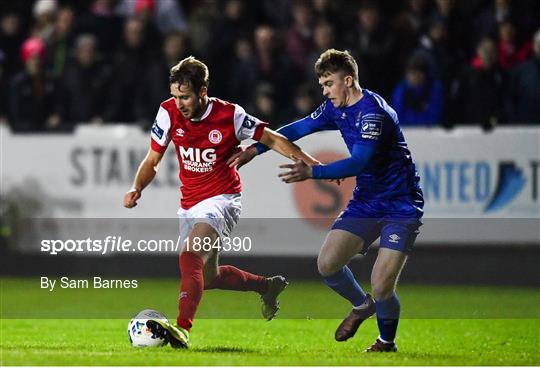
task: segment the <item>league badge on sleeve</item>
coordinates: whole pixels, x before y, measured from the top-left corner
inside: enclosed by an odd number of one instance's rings
[[[323,112],[326,104],[326,101],[325,101],[311,114],[311,118],[313,119],[317,119]]]
[[[164,132],[164,130],[158,126],[157,120],[155,120],[153,124],[151,129],[152,133],[156,135],[159,139],[162,139]]]
[[[241,126],[247,129],[251,129],[256,125],[256,121],[254,117],[253,117],[248,114],[246,114],[244,120]]]
[[[359,121],[357,121],[356,126],[361,128],[362,138],[373,139],[378,139],[382,132],[382,125],[384,116],[379,114],[367,114]]]

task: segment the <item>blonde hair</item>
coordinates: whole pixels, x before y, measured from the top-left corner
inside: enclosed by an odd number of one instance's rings
[[[325,76],[342,71],[346,75],[351,75],[357,83],[359,79],[358,74],[358,66],[352,55],[347,51],[341,51],[334,49],[329,49],[322,53],[316,62],[314,67],[317,77]]]

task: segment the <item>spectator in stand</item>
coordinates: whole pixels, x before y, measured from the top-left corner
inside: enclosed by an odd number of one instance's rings
[[[391,92],[391,89],[398,77],[399,73],[392,62],[393,43],[393,39],[386,26],[382,23],[381,18],[380,10],[376,2],[366,1],[361,6],[357,13],[357,23],[350,44],[353,50],[359,65],[360,85],[368,85],[384,97],[388,96]]]
[[[14,77],[11,84],[10,103],[9,109],[10,113],[9,119],[13,130],[17,132],[33,132],[59,129],[61,120],[58,111],[58,103],[56,86],[52,77],[43,70],[43,66],[46,50],[44,42],[40,39],[36,37],[31,37],[24,42],[21,48],[21,58],[25,68]]]
[[[113,62],[112,57],[120,44],[122,39],[123,19],[114,12],[114,6],[115,0],[94,0],[90,5],[88,10],[81,13],[78,18],[78,30],[82,33],[89,33],[94,34],[97,38],[97,42],[103,55],[105,61],[108,63]]]
[[[474,34],[481,38],[488,36],[493,39],[497,39],[499,32],[499,24],[510,20],[513,24],[519,26],[519,31],[526,35],[532,34],[540,24],[537,1],[531,0],[493,0],[493,5],[483,10],[476,20],[475,24],[476,28]]]
[[[263,121],[269,123],[269,129],[276,129],[280,127],[281,118],[278,114],[276,101],[275,97],[276,94],[274,88],[269,84],[265,83],[261,83],[256,87],[255,92],[255,96],[254,103],[253,107],[249,109],[256,116]]]
[[[502,69],[498,66],[497,57],[497,50],[495,41],[490,38],[483,38],[477,47],[477,55],[471,67],[466,70],[453,88],[453,110],[457,113],[453,119],[453,123],[469,125],[479,125],[488,130],[505,120],[504,96],[504,92],[506,84],[506,75]]]
[[[526,61],[522,64],[517,66],[512,72],[509,93],[504,95],[510,99],[509,114],[509,118],[510,122],[518,124],[534,124],[538,125],[540,121],[540,28],[533,36],[533,55]]]
[[[400,125],[405,126],[435,126],[440,123],[444,100],[443,87],[441,82],[430,75],[428,61],[424,58],[415,54],[409,61],[406,68],[405,79],[398,84],[393,94],[392,101],[392,105],[396,112],[399,118]]]
[[[293,23],[289,27],[287,31],[286,42],[287,54],[291,61],[296,73],[304,74],[307,67],[308,56],[313,50],[313,12],[309,2],[301,0],[296,0],[292,6]]]
[[[399,70],[403,70],[407,60],[412,50],[417,47],[420,36],[425,33],[427,27],[429,16],[429,8],[427,0],[408,0],[406,9],[398,14],[394,22],[394,33],[396,37],[396,48],[394,51],[395,63]]]
[[[413,52],[413,54],[420,54],[429,64],[430,71],[434,76],[440,77],[442,73],[441,66],[449,56],[453,50],[450,50],[447,42],[448,38],[448,31],[445,23],[442,17],[438,16],[431,17],[426,33],[421,36],[419,40],[419,46]]]
[[[145,32],[145,23],[138,18],[131,18],[126,20],[124,30],[124,42],[116,56],[113,68],[113,75],[114,81],[111,86],[109,103],[105,110],[104,118],[108,121],[115,122],[144,122],[144,110],[136,100],[137,92],[140,86],[138,76],[144,76],[150,61],[150,56],[148,52],[147,43],[153,40],[147,40]]]
[[[62,7],[58,12],[55,22],[54,30],[50,38],[50,41],[47,46],[47,68],[51,70],[52,74],[55,79],[59,79],[63,73],[71,51],[73,46],[74,36],[74,30],[75,14],[72,8],[66,7]]]
[[[527,59],[531,52],[531,43],[528,41],[521,43],[518,41],[518,37],[516,33],[516,26],[509,20],[505,20],[499,24],[499,41],[498,48],[499,64],[503,69],[508,70]]]
[[[261,23],[271,24],[275,27],[280,29],[284,29],[292,22],[291,5],[291,0],[259,0],[254,2],[258,8],[258,12],[261,18]]]
[[[309,115],[317,106],[317,102],[315,99],[315,94],[309,83],[306,83],[301,85],[296,89],[293,101],[293,107],[288,117],[285,117],[284,121],[294,121],[305,117]]]
[[[22,68],[19,54],[20,46],[25,40],[21,24],[21,17],[15,13],[9,12],[2,16],[0,20],[0,51],[3,55],[3,61],[4,73],[9,76],[14,74]]]
[[[183,32],[187,30],[187,22],[179,1],[173,0],[121,0],[116,9],[117,13],[127,18],[130,18],[139,15],[144,17],[148,16],[158,30],[164,35],[165,35],[173,31]]]
[[[530,57],[532,47],[526,42],[540,26],[540,2],[533,0],[478,0],[466,2],[454,0],[406,0],[399,2],[368,0],[355,1],[343,0],[200,0],[194,1],[172,0],[28,0],[1,2],[0,7],[0,58],[2,65],[0,116],[11,118],[12,103],[11,88],[17,74],[18,83],[23,83],[21,75],[25,74],[28,82],[28,66],[24,66],[19,55],[20,47],[29,35],[41,38],[47,50],[45,64],[39,66],[39,83],[49,86],[48,78],[54,77],[53,89],[64,90],[61,83],[69,65],[69,79],[76,79],[73,68],[81,72],[77,58],[71,63],[74,41],[80,34],[94,34],[100,51],[97,63],[110,73],[112,80],[104,96],[106,101],[101,118],[107,122],[138,122],[145,126],[153,119],[155,102],[165,96],[162,89],[170,54],[195,55],[215,71],[212,90],[226,99],[233,98],[243,105],[255,105],[255,90],[259,83],[270,85],[274,93],[260,93],[263,103],[270,94],[278,106],[289,106],[290,110],[274,112],[283,115],[293,114],[294,88],[285,87],[314,84],[312,65],[323,51],[330,48],[347,48],[356,56],[360,71],[361,84],[370,86],[389,101],[412,55],[427,58],[431,67],[427,73],[429,81],[440,80],[444,87],[444,107],[440,124],[454,124],[469,116],[478,121],[535,121],[540,119],[534,116],[535,85],[536,56]],[[483,108],[471,108],[466,100],[455,106],[462,98],[466,75],[474,77],[474,84],[507,87],[506,109],[490,112]],[[488,69],[479,55],[475,58],[477,46],[487,33],[496,41],[498,63]],[[41,120],[40,129],[46,129],[44,121],[53,116],[48,127],[54,127],[58,109],[52,104],[51,109],[40,107],[48,116]],[[490,90],[473,98],[492,100],[500,91]],[[65,105],[60,116],[73,120]],[[511,78],[512,84],[499,83],[507,73]],[[18,128],[34,130],[24,121]],[[305,93],[299,100],[307,101]],[[101,76],[95,83],[102,84]]]
[[[57,14],[58,8],[58,4],[56,0],[37,0],[34,4],[33,9],[33,13],[35,21],[33,26],[32,33],[34,36],[38,37],[46,43],[44,44],[48,44],[53,34],[55,26],[55,19]]]
[[[218,6],[218,2],[210,0],[204,0],[197,3],[199,4],[192,12],[189,17],[189,24],[188,28],[189,32],[190,44],[195,55],[202,60],[210,60],[211,55],[213,55],[213,45],[216,25],[222,17]]]
[[[80,122],[102,123],[107,89],[110,76],[110,72],[98,57],[96,37],[90,34],[82,34],[77,37],[75,44],[75,57],[67,66],[61,82],[62,110],[63,120],[68,124],[73,125]]]
[[[436,0],[436,8],[432,18],[437,17],[443,20],[447,33],[446,38],[450,49],[454,50],[458,49],[462,49],[466,46],[468,48],[469,39],[467,30],[470,29],[470,21],[467,16],[458,10],[456,0]]]
[[[5,54],[3,54],[0,49],[0,126],[5,124],[7,125],[9,124],[8,115],[8,92],[9,86],[7,80],[5,68],[6,60]]]
[[[316,61],[323,52],[331,48],[336,48],[336,38],[333,26],[328,22],[324,20],[320,20],[316,25],[314,29],[314,48],[313,52],[309,55],[308,60],[308,65],[314,65]]]
[[[395,25],[398,30],[407,34],[407,38],[415,41],[423,32],[425,32],[430,10],[429,4],[427,0],[408,0],[406,9],[397,15]]]
[[[247,12],[245,1],[237,0],[229,0],[224,3],[223,16],[219,20],[215,30],[219,37],[213,41],[217,48],[217,54],[221,59],[224,55],[229,61],[234,53],[234,43],[240,38],[248,36],[253,28],[253,20]]]
[[[249,40],[245,38],[240,38],[236,43],[234,47],[235,55],[230,67],[229,86],[228,92],[230,96],[234,96],[239,105],[247,106],[251,103],[251,99],[257,83],[257,64],[255,58],[253,47]]]
[[[346,0],[312,0],[311,3],[313,7],[314,17],[317,23],[321,22],[326,22],[332,25],[332,27],[337,35],[344,35],[348,30],[348,18],[353,11],[350,11],[349,8],[356,7],[356,3]],[[307,65],[313,65],[312,63]]]
[[[466,58],[460,47],[452,47],[448,35],[448,30],[444,18],[438,15],[431,17],[427,33],[420,38],[420,46],[410,55],[418,55],[425,58],[429,63],[429,73],[436,79],[440,80],[444,87],[444,101],[449,101],[449,87],[459,76],[463,69],[462,66]],[[454,113],[453,109],[449,104],[445,103],[440,122],[443,125],[449,125],[453,117]]]
[[[229,0],[224,3],[223,14],[218,21],[216,25],[215,34],[220,35],[213,40],[209,58],[207,63],[212,71],[212,90],[213,95],[218,95],[227,100],[234,100],[240,102],[235,95],[231,95],[230,90],[230,70],[235,54],[235,44],[238,39],[245,37],[251,34],[253,27],[253,20],[247,13],[246,4],[240,0]]]
[[[129,18],[135,18],[142,21],[144,30],[144,42],[147,53],[157,57],[160,52],[160,50],[162,35],[158,29],[157,25],[154,21],[154,17],[157,11],[157,5],[155,0],[136,0],[133,15]]]
[[[255,41],[257,68],[257,78],[260,82],[264,82],[271,85],[274,91],[280,90],[278,104],[286,104],[290,97],[288,91],[282,86],[293,85],[298,82],[298,76],[290,72],[290,66],[287,61],[277,42],[275,29],[266,25],[260,25],[255,30]]]
[[[144,75],[141,79],[141,87],[136,89],[138,93],[136,100],[142,112],[144,120],[143,126],[149,128],[156,115],[155,106],[159,106],[160,103],[170,97],[169,84],[169,72],[172,67],[177,64],[179,60],[189,56],[187,40],[184,34],[176,31],[173,31],[166,36],[162,48],[162,56],[151,63],[145,71]]]
[[[485,9],[481,13],[476,19],[475,25],[476,29],[475,36],[482,38],[488,37],[496,40],[498,33],[498,25],[505,20],[511,18],[515,13],[511,5],[511,0],[493,0],[493,6]]]

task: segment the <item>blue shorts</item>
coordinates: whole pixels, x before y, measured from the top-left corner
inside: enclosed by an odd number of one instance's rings
[[[423,213],[422,208],[424,203],[415,203],[407,199],[395,201],[360,201],[354,198],[349,203],[344,211],[338,216],[331,229],[338,229],[347,231],[356,235],[364,240],[364,247],[360,253],[365,254],[374,241],[380,237],[380,247],[397,250],[408,254],[412,250],[415,240],[419,233],[419,228],[422,224],[421,218]]]

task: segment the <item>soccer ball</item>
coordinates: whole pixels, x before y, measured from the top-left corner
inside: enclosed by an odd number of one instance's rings
[[[158,347],[166,344],[165,340],[153,334],[146,324],[149,319],[156,320],[167,320],[163,314],[157,311],[149,309],[145,309],[137,314],[129,323],[127,331],[130,342],[133,347]]]

